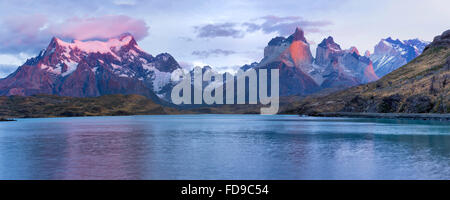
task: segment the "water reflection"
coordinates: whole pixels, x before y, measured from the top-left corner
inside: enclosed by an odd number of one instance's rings
[[[83,118],[24,119],[17,122],[0,124],[0,179],[446,179],[450,178],[450,124],[446,122],[401,120],[326,118],[302,118],[295,116],[223,115],[182,115],[176,116],[87,117]]]

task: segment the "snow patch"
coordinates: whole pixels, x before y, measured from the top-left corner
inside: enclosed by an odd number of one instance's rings
[[[139,58],[140,61],[145,64],[148,63],[146,59],[142,58]]]
[[[171,73],[169,72],[161,72],[158,70],[154,70],[154,73],[152,78],[153,82],[153,87],[154,91],[159,92],[165,86],[170,83],[171,79]]]
[[[71,49],[78,49],[81,51],[89,53],[113,53],[111,49],[114,48],[119,49],[123,46],[128,45],[131,39],[131,35],[120,40],[116,38],[109,39],[109,40],[105,42],[99,41],[83,41],[75,40],[71,43],[65,42],[59,39],[56,39],[59,45],[63,47],[67,47]]]
[[[62,73],[61,75],[64,77],[72,73],[77,69],[78,63],[76,62],[69,62],[65,63],[67,66],[68,67],[66,72]]]
[[[40,68],[43,70],[45,70],[51,73],[56,74],[60,74],[61,72],[61,68],[59,67],[54,67],[43,64],[41,64]]]
[[[111,63],[113,64],[110,65],[114,68],[112,69],[121,69],[122,67],[116,64]]]
[[[156,70],[154,63],[150,63],[142,65],[145,70],[151,71]]]
[[[138,55],[140,54],[135,51],[131,49],[129,52],[133,55],[136,56],[140,56]]]
[[[120,51],[121,47],[129,44],[132,38],[131,36],[128,36],[120,40],[120,39],[115,38],[109,39],[109,40],[105,42],[101,41],[83,41],[75,40],[71,43],[62,41],[61,39],[56,39],[57,43],[67,51],[68,50],[73,50],[77,49],[83,52],[88,53],[94,53],[109,54],[113,56],[120,61],[120,57],[116,55],[115,51]],[[65,54],[65,55],[68,59],[71,55]]]
[[[144,69],[148,71],[149,72],[154,72],[149,74],[153,84],[153,89],[156,93],[157,92],[161,91],[162,88],[171,82],[171,73],[169,72],[162,72],[157,69],[156,68],[153,63],[148,63],[150,64],[146,64],[142,65]]]

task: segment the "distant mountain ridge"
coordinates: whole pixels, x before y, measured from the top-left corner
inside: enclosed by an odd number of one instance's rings
[[[325,38],[318,46],[316,50],[316,59],[312,55],[310,46],[305,37],[303,30],[297,28],[293,34],[286,38],[282,37],[276,37],[272,39],[264,49],[264,58],[258,63],[253,63],[250,65],[245,65],[240,69],[247,70],[250,68],[257,69],[272,69],[276,68],[280,70],[280,96],[301,95],[306,95],[315,93],[325,88],[330,88],[349,87],[377,80],[378,78],[374,72],[372,62],[368,57],[360,55],[357,49],[353,47],[347,50],[342,50],[332,37]]]
[[[66,42],[57,38],[53,38],[47,48],[40,52],[38,56],[29,59],[14,72],[5,78],[0,79],[0,95],[15,95],[28,96],[38,94],[50,94],[63,96],[84,97],[93,97],[111,94],[137,94],[145,96],[157,102],[171,102],[170,95],[172,89],[176,83],[171,81],[171,73],[181,68],[175,59],[168,53],[163,53],[154,57],[141,49],[131,34],[124,34],[118,37],[111,38],[106,41],[78,41]],[[280,96],[287,96],[298,95],[303,96],[313,94],[325,89],[338,90],[378,80],[377,72],[389,72],[396,69],[418,55],[424,47],[426,43],[417,39],[401,41],[389,38],[383,40],[375,48],[374,54],[366,53],[362,56],[356,47],[345,49],[335,42],[333,37],[327,37],[317,46],[315,59],[312,55],[310,45],[306,38],[302,29],[296,28],[295,32],[287,37],[276,37],[269,41],[264,50],[264,57],[261,61],[242,66],[242,70],[255,69],[280,69]],[[211,81],[205,81],[202,86],[204,88]],[[207,66],[204,70],[213,68]]]
[[[342,50],[338,44],[334,42],[334,39],[330,36],[322,41],[317,47],[316,54],[315,64],[323,69],[320,74],[324,79],[321,85],[324,88],[347,87],[369,82],[377,80],[379,77],[375,74],[371,60],[365,56],[361,56],[357,48],[353,47],[347,50]]]
[[[424,49],[429,43],[418,39],[404,40],[402,41],[398,39],[395,40],[390,37],[389,38],[383,39],[375,46],[374,53],[370,57],[374,64],[375,73],[381,77],[389,73],[406,64],[421,54]]]
[[[450,29],[440,35],[435,37],[432,43],[426,46],[422,54],[403,66],[384,76],[380,80],[341,91],[326,95],[309,97],[299,102],[295,113],[314,115],[320,113],[351,112],[364,113],[450,113]]]
[[[277,37],[271,40],[265,48],[264,51],[264,57],[258,64],[253,67],[255,69],[280,69],[280,95],[285,96],[289,95],[308,94],[313,93],[319,89],[319,85],[314,80],[308,73],[312,70],[312,64],[314,60],[310,50],[310,45],[305,39],[303,30],[297,28],[294,33],[287,38],[281,37]]]

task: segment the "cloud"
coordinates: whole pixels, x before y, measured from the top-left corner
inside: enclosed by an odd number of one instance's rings
[[[112,2],[116,5],[121,6],[135,6],[137,4],[136,1],[132,0],[115,0]]]
[[[215,66],[214,69],[215,70],[219,72],[227,72],[234,73],[242,67],[242,66],[237,65],[234,65],[230,66]]]
[[[97,17],[89,18],[79,18],[77,17],[68,19],[62,23],[56,24],[49,27],[49,31],[60,37],[80,40],[97,39],[107,39],[113,37],[115,37],[127,32],[132,34],[138,40],[142,39],[148,35],[148,27],[144,21],[131,18],[127,16],[121,15],[110,15],[106,16]]]
[[[224,37],[241,38],[243,37],[245,33],[237,27],[237,24],[233,23],[221,23],[217,24],[209,24],[201,26],[198,26],[194,27],[197,33],[197,37],[202,38],[207,38]]]
[[[192,63],[185,61],[179,61],[178,64],[179,64],[181,68],[188,70],[190,70],[194,67]]]
[[[179,37],[177,38],[186,42],[192,42],[193,40],[193,39],[189,37],[185,37],[181,36],[183,37]]]
[[[289,35],[293,33],[296,27],[300,27],[306,32],[314,33],[323,31],[322,28],[333,23],[329,21],[318,21],[306,20],[301,17],[297,16],[289,16],[283,17],[272,15],[268,15],[266,16],[260,17],[252,21],[245,22],[240,24],[231,22],[214,24],[210,24],[199,26],[194,27],[196,31],[198,38],[206,38],[225,37],[240,38],[244,37],[248,33],[252,33],[256,31],[261,31],[267,34],[273,33],[277,33],[284,36]]]
[[[19,67],[15,65],[8,65],[0,64],[0,78],[3,78],[7,76],[13,72]]]
[[[131,33],[138,41],[148,35],[148,27],[144,21],[121,15],[111,15],[86,18],[82,18],[76,17],[67,19],[61,22],[55,23],[51,21],[44,15],[29,15],[27,16],[17,16],[4,18],[0,23],[0,36],[0,53],[14,54],[21,53],[34,53],[46,47],[50,41],[51,37],[55,36],[67,40],[77,39],[78,40],[101,39],[105,39],[118,36],[123,33]]]
[[[193,55],[197,56],[201,58],[207,58],[211,56],[226,56],[231,55],[236,53],[235,51],[219,49],[210,49],[212,50],[198,51],[193,51],[192,54]]]
[[[0,30],[0,53],[19,53],[25,51],[29,52],[29,50],[36,51],[36,46],[40,46],[41,49],[46,45],[44,40],[49,40],[48,34],[44,29],[47,22],[47,17],[43,15],[30,15],[26,16],[5,17],[0,23],[0,27],[3,27]]]
[[[246,31],[251,32],[261,30],[265,33],[269,34],[275,32],[281,35],[288,35],[292,34],[296,27],[300,27],[306,32],[322,32],[321,28],[333,24],[329,21],[316,21],[306,20],[301,17],[297,16],[292,16],[282,17],[271,15],[267,15],[258,19],[263,21],[263,23],[259,23],[249,22],[243,23],[243,26],[247,27]]]

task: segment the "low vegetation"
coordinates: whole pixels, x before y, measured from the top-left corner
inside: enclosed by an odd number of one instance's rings
[[[164,114],[174,114],[178,113],[176,109],[162,106],[143,96],[137,95],[108,95],[97,97],[84,98],[64,97],[53,95],[36,95],[27,97],[19,96],[4,96],[0,97],[0,115],[3,118],[14,118],[49,117],[65,117],[88,116],[106,116],[129,115],[141,115]]]

